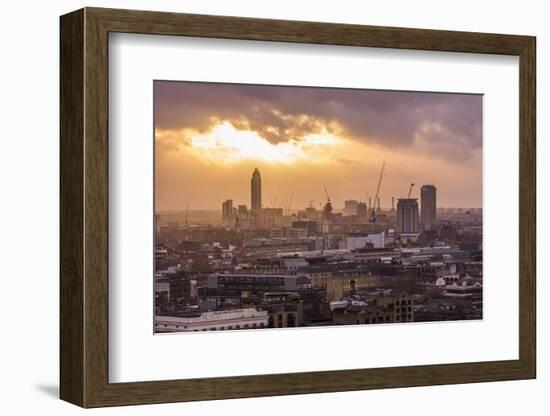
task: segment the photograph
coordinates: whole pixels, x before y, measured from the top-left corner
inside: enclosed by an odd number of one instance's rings
[[[452,93],[170,81],[155,80],[154,87],[155,205],[154,231],[155,237],[154,265],[155,333],[283,328],[469,320],[483,318],[482,193],[482,94]]]

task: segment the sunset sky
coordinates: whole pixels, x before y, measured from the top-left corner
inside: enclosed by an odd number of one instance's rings
[[[345,199],[365,200],[366,195],[374,197],[382,162],[387,162],[380,193],[382,207],[390,207],[392,195],[397,198],[406,196],[411,182],[416,184],[412,197],[418,197],[421,184],[432,184],[437,187],[439,207],[482,207],[482,95],[366,90],[154,81],[155,116],[155,157],[156,207],[158,211],[184,209],[188,202],[190,209],[221,209],[222,200],[233,199],[233,203],[250,205],[250,178],[255,166],[260,170],[262,177],[263,206],[278,205],[292,196],[292,209],[300,209],[311,204],[317,208],[325,199],[325,185],[336,209],[341,209]]]

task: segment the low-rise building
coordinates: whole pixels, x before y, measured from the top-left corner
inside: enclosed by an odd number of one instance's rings
[[[294,292],[306,289],[311,286],[309,279],[305,276],[291,275],[261,274],[230,274],[216,273],[209,276],[206,287],[202,287],[198,289],[198,295],[201,302],[214,303],[219,307],[223,307],[227,304],[259,304],[266,293],[279,293]]]
[[[333,323],[337,325],[369,324],[384,323],[390,323],[394,322],[394,314],[392,308],[387,306],[369,305],[368,304],[362,305],[355,305],[349,304],[342,308],[337,308],[333,310]]]
[[[443,297],[449,300],[456,304],[460,303],[466,307],[471,306],[475,308],[482,308],[482,284],[479,282],[475,282],[464,279],[465,280],[458,281],[446,286],[444,290]]]
[[[384,291],[377,291],[364,295],[363,298],[370,304],[374,304],[378,306],[388,307],[392,309],[393,317],[393,322],[399,323],[404,322],[414,322],[415,318],[414,313],[414,305],[415,307],[414,296],[409,295],[406,291],[397,292],[394,290],[386,290]]]
[[[365,273],[341,272],[335,272],[334,274],[326,279],[326,286],[327,296],[329,300],[338,300],[343,298],[344,296],[356,293],[356,292],[370,288],[381,286],[381,277],[377,275],[373,275]]]
[[[252,290],[266,292],[264,291],[283,290],[296,290],[299,277],[297,275],[245,274],[214,273],[208,277],[208,288],[216,289],[220,288],[238,290]]]
[[[303,257],[295,256],[291,257],[286,257],[282,259],[283,264],[285,269],[292,272],[296,272],[299,268],[305,267],[309,264],[307,260]]]
[[[262,304],[261,306],[262,310],[266,310],[268,313],[268,328],[277,328],[298,327],[303,325],[304,321],[304,315],[303,304],[302,300],[297,302],[290,302],[272,303]]]
[[[342,240],[341,248],[351,250],[362,249],[368,247],[379,249],[385,247],[385,232],[373,234],[353,234],[347,235],[343,241]]]
[[[414,297],[409,295],[405,292],[401,292],[398,296],[394,298],[393,302],[394,322],[398,323],[405,322],[414,322]]]
[[[229,330],[259,328],[263,328],[268,326],[268,311],[264,310],[257,310],[254,308],[246,308],[244,309],[232,309],[207,312],[196,312],[186,313],[179,315],[159,315],[155,316],[155,332],[180,332],[203,331]]]

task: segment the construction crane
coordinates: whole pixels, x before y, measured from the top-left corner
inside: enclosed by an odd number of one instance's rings
[[[410,186],[407,198],[410,199],[412,191],[413,188],[415,184],[413,183],[411,183]]]
[[[291,194],[288,201],[287,202],[287,215],[291,215],[291,208],[293,200],[293,194]]]
[[[332,205],[331,201],[330,196],[326,187],[327,186],[324,186],[325,196],[326,194],[327,201],[323,208],[322,214],[324,220],[329,220],[331,216],[332,212]]]
[[[385,165],[385,160],[382,165],[382,166],[379,179],[377,186],[376,194],[374,200],[374,205],[371,210],[370,222],[374,224],[376,221],[376,208],[375,210],[376,202],[379,197],[379,193],[383,176]]]
[[[324,190],[327,200],[327,202],[331,202],[330,199],[330,197],[328,192],[326,186],[324,186]]]

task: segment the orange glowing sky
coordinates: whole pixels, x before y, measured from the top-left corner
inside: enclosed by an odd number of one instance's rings
[[[478,95],[251,85],[155,81],[155,197],[157,211],[184,209],[188,202],[191,209],[220,209],[222,201],[233,198],[234,204],[250,204],[250,177],[254,168],[258,167],[262,176],[263,206],[277,206],[292,196],[292,209],[300,209],[311,204],[316,207],[325,200],[325,185],[336,209],[342,208],[346,199],[364,200],[374,195],[382,162],[387,162],[380,194],[382,207],[390,207],[391,197],[406,197],[411,181],[417,184],[412,196],[417,197],[421,184],[434,184],[438,191],[438,207],[482,207],[482,96]]]

